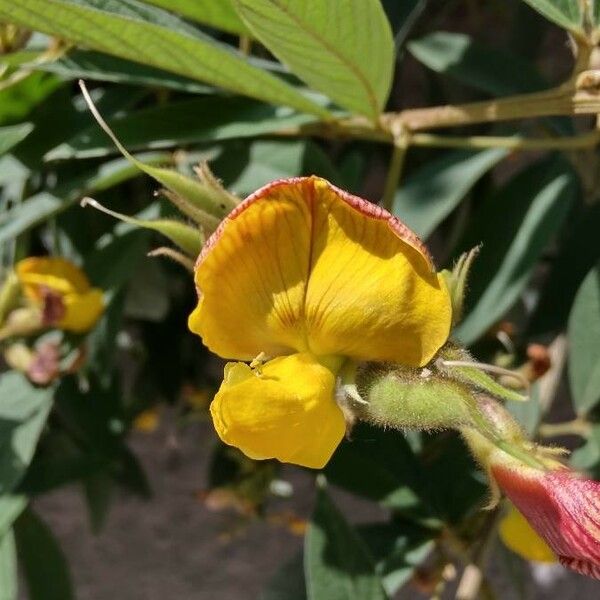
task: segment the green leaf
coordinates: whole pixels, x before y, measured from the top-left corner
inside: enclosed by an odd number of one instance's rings
[[[295,74],[313,88],[326,94],[339,105],[351,111],[376,119],[383,109],[389,93],[393,77],[394,49],[390,27],[379,0],[340,0],[336,2],[324,2],[320,0],[234,0],[239,13],[249,28],[261,42]]]
[[[420,465],[416,457],[402,434],[396,431],[378,429],[361,423],[353,430],[351,443],[344,441],[338,448],[327,466],[325,471],[328,481],[360,496],[379,502],[385,507],[422,522],[428,521],[430,514],[421,497]]]
[[[558,256],[551,265],[551,271],[540,292],[540,300],[528,328],[531,334],[537,335],[562,329],[568,318],[576,293],[587,274],[600,258],[600,245],[598,241],[598,231],[600,231],[600,203],[596,203],[590,206],[584,206],[573,222],[569,224],[564,241],[560,245]]]
[[[244,35],[249,32],[238,16],[233,7],[233,0],[192,0],[145,0],[146,3],[152,4],[177,13],[203,24],[235,34]]]
[[[524,170],[485,202],[479,214],[474,216],[472,228],[464,247],[473,247],[473,241],[483,244],[480,254],[474,264],[471,277],[470,308],[465,319],[456,329],[456,337],[465,344],[471,344],[483,334],[513,306],[526,286],[530,275],[544,249],[560,228],[578,192],[577,179],[571,168],[559,158],[552,157]]]
[[[170,103],[163,106],[145,109],[107,120],[109,126],[124,146],[131,150],[172,147],[193,143],[200,143],[258,136],[272,133],[288,128],[314,122],[315,118],[309,115],[302,115],[284,107],[277,108],[243,98],[210,97]],[[99,157],[115,152],[115,146],[95,124],[83,129],[74,137],[56,147],[45,156],[46,160]]]
[[[120,158],[95,167],[83,175],[72,179],[57,187],[51,192],[44,191],[34,195],[13,207],[0,216],[0,243],[6,242],[67,209],[77,202],[83,195],[98,192],[115,186],[139,174],[137,167],[131,165],[127,159]],[[169,159],[170,155],[161,153],[138,157],[147,164],[164,162]]]
[[[88,91],[84,84],[80,85],[84,98],[94,117],[103,131],[107,134],[124,157],[139,169],[159,182],[171,193],[167,196],[182,212],[209,231],[215,230],[221,219],[238,204],[238,199],[230,195],[214,178],[211,173],[203,175],[199,173],[197,178],[193,179],[175,170],[153,166],[137,159],[126,149],[107,124],[94,104]],[[160,231],[187,251],[202,242],[194,238],[194,231],[189,227],[166,221],[150,224],[139,221],[136,225]],[[133,222],[130,217],[111,213],[122,220]]]
[[[204,237],[199,227],[195,227],[173,219],[142,219],[130,216],[105,208],[96,201],[90,198],[86,198],[81,202],[82,206],[91,206],[104,212],[123,222],[142,228],[156,231],[169,239],[188,255],[194,258],[198,256],[204,242]],[[153,173],[154,169],[150,168],[149,173]]]
[[[590,433],[587,438],[586,443],[573,452],[570,459],[570,463],[575,469],[580,470],[592,471],[592,473],[597,480],[598,476],[598,468],[600,464],[600,425],[595,424],[592,428]]]
[[[14,521],[27,506],[28,500],[24,495],[4,495],[0,497],[0,537],[4,536],[12,526]]]
[[[569,319],[568,330],[569,348],[569,378],[576,412],[580,414],[589,412],[600,400],[600,265],[592,269],[584,280],[578,292]]]
[[[8,530],[0,539],[0,600],[17,600],[18,586],[17,560],[16,555],[16,549],[14,537],[12,530]]]
[[[5,153],[24,139],[33,129],[33,125],[29,123],[23,123],[18,125],[3,127],[0,128],[0,155]]]
[[[189,27],[168,13],[132,0],[24,0],[17,5],[11,0],[0,0],[0,17],[33,29],[61,37],[89,48],[166,70],[278,105],[282,104],[327,118],[331,115],[324,109],[306,98],[294,88],[268,73],[249,64],[249,62],[226,46],[220,44]]]
[[[526,402],[518,401],[506,401],[506,407],[509,411],[519,422],[528,435],[533,437],[541,419],[542,413],[539,398],[539,385],[535,382],[531,388],[529,398]]]
[[[116,57],[92,51],[80,50],[74,50],[52,62],[27,64],[26,68],[34,69],[53,73],[67,79],[80,79],[111,82],[133,85],[157,86],[192,93],[213,93],[213,88],[188,78],[179,76],[169,72]]]
[[[376,569],[383,579],[384,588],[390,597],[394,597],[398,590],[412,578],[416,568],[420,565],[435,546],[434,538],[439,534],[435,531],[419,527],[403,520],[386,523],[376,523],[358,526],[357,530],[369,548],[376,561]]]
[[[574,33],[583,35],[583,18],[582,3],[578,0],[526,0],[524,1],[548,19],[561,27]]]
[[[435,229],[456,207],[468,192],[483,175],[501,161],[508,152],[501,149],[491,149],[480,152],[462,150],[450,152],[436,160],[428,162],[419,170],[410,176],[395,195],[392,212],[423,238],[427,238]]]
[[[51,531],[47,526],[32,510],[28,508],[15,523],[15,532],[19,562],[22,568],[25,581],[29,592],[28,600],[74,600],[74,595],[67,562],[64,555]]]
[[[24,120],[34,108],[43,101],[58,87],[63,84],[60,79],[50,74],[40,72],[31,74],[20,81],[10,86],[0,90],[0,124]]]
[[[533,92],[546,88],[547,84],[532,64],[510,53],[476,42],[469,35],[439,31],[408,43],[407,48],[416,59],[435,72],[450,76],[462,83],[496,96],[502,96],[519,93]]]
[[[44,426],[52,404],[52,388],[35,388],[24,376],[16,372],[7,372],[0,376],[0,494],[6,494],[12,491],[22,477],[33,456],[39,437]]]
[[[386,596],[380,578],[376,573],[374,561],[366,546],[354,529],[349,525],[334,505],[324,489],[319,489],[314,513],[305,538],[305,569],[308,598],[312,600],[385,600]]]
[[[276,572],[260,595],[260,600],[306,600],[307,596],[302,552],[299,552],[289,561],[283,564]]]
[[[308,140],[259,140],[249,143],[233,143],[225,145],[222,154],[210,165],[229,188],[243,198],[269,182],[278,179],[316,173],[339,185],[339,175],[328,157],[319,146]]]

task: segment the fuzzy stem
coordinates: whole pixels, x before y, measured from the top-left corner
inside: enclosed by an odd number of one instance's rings
[[[553,437],[565,435],[575,435],[585,437],[590,433],[592,427],[591,423],[583,418],[579,417],[570,421],[558,423],[540,425],[538,432],[541,437]]]

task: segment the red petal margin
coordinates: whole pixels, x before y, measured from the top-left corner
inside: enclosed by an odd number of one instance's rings
[[[319,180],[324,181],[332,192],[353,208],[364,215],[375,219],[387,221],[390,228],[399,238],[417,250],[427,261],[433,272],[435,267],[427,248],[416,234],[398,218],[392,215],[386,210],[366,200],[351,194],[316,176],[296,177],[274,181],[264,186],[249,196],[236,207],[221,223],[217,229],[206,242],[196,262],[196,269],[204,257],[217,242],[228,222],[235,219],[257,200],[268,200],[269,195],[278,188],[284,186],[306,186],[306,192],[305,197],[307,202],[311,202],[314,195],[314,183]]]
[[[492,470],[496,482],[536,531],[548,544],[556,554],[563,565],[579,573],[600,580],[600,482],[586,479],[569,470],[539,471],[529,468],[518,469],[495,465]]]

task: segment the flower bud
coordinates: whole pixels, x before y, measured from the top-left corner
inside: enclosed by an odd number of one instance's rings
[[[497,484],[530,523],[532,527],[548,544],[563,565],[584,575],[600,579],[600,482],[589,480],[565,468],[545,471],[531,468],[512,460],[498,460],[501,456],[497,455],[491,466],[491,472]]]
[[[447,380],[427,368],[408,368],[395,365],[384,365],[369,363],[359,369],[355,375],[356,391],[362,400],[353,404],[350,397],[352,409],[360,419],[379,425],[401,428],[430,430],[434,429],[457,428],[474,423],[473,414],[475,407],[474,399],[467,389],[459,383]]]

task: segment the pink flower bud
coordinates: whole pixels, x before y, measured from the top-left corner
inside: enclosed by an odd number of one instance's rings
[[[498,485],[529,522],[533,528],[548,544],[556,554],[563,565],[584,575],[600,579],[600,482],[586,479],[575,473],[566,469],[544,471],[513,463],[496,463],[492,460],[491,470]]]

